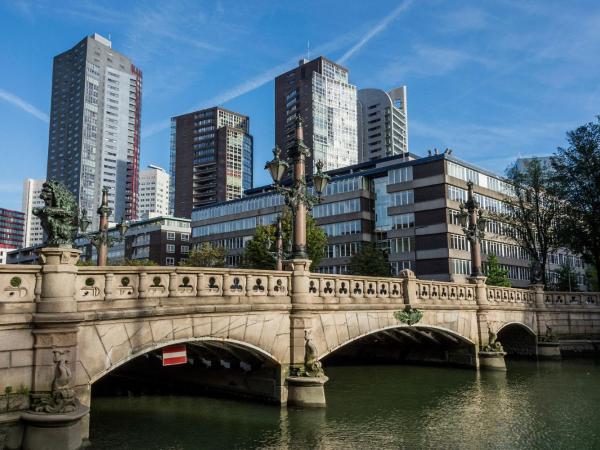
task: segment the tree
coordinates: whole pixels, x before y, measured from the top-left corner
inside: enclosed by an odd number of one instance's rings
[[[247,268],[264,269],[274,269],[276,261],[274,253],[276,250],[276,225],[257,226],[253,239],[246,244],[242,262],[243,267]],[[327,243],[327,237],[322,229],[317,226],[312,216],[308,213],[306,222],[307,230],[307,250],[308,256],[311,261],[310,270],[315,270],[324,256]],[[291,251],[292,228],[292,215],[287,211],[282,218],[282,235],[284,251],[288,253]]]
[[[577,278],[577,274],[569,264],[563,264],[557,272],[558,278],[556,285],[552,286],[554,290],[564,292],[575,292],[579,290]]]
[[[384,250],[377,248],[373,243],[363,243],[359,252],[352,256],[348,267],[350,274],[366,276],[376,276],[389,277],[391,274],[391,269],[388,258],[388,254]]]
[[[551,160],[554,171],[554,194],[562,200],[566,213],[561,222],[561,235],[564,245],[576,252],[581,254],[585,262],[594,266],[596,271],[596,278],[600,280],[600,124],[600,116],[597,116],[597,123],[591,122],[567,133],[568,148],[559,148]]]
[[[512,187],[512,195],[508,195],[503,199],[508,210],[494,214],[493,217],[508,225],[508,231],[511,236],[522,248],[526,250],[532,259],[534,269],[539,268],[540,281],[546,284],[546,268],[549,254],[560,247],[560,236],[558,228],[562,214],[563,206],[559,199],[549,193],[552,180],[549,170],[543,167],[537,159],[533,159],[521,171],[516,164],[507,170],[507,178]]]
[[[224,247],[218,246],[213,246],[210,242],[205,242],[193,250],[192,250],[185,261],[180,263],[181,266],[202,267],[224,267],[226,262],[227,251]]]
[[[486,284],[494,286],[511,287],[511,283],[508,276],[508,270],[501,268],[498,262],[497,256],[494,254],[490,254],[487,260],[487,264],[485,272],[486,276]]]

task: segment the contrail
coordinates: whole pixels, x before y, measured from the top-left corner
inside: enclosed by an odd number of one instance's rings
[[[49,119],[48,115],[34,106],[19,97],[4,90],[0,88],[0,99],[5,101],[9,103],[32,115],[38,119],[46,123],[49,123]]]
[[[272,81],[278,75],[288,70],[296,64],[299,58],[304,55],[299,55],[283,63],[268,69],[249,80],[239,84],[203,102],[192,107],[190,110],[197,110],[223,104],[254,90]],[[170,127],[170,121],[168,120],[158,122],[151,124],[144,129],[142,133],[142,138],[146,138],[158,133]],[[346,35],[317,48],[317,53],[321,53],[329,51],[334,51],[349,40]]]
[[[400,14],[408,9],[412,4],[414,0],[407,0],[394,9],[391,14],[387,16],[379,22],[370,30],[365,35],[362,39],[351,48],[337,61],[342,65],[375,36],[385,30],[393,20],[395,20]]]

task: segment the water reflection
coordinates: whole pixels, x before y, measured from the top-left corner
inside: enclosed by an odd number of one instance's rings
[[[223,448],[258,449],[443,448],[600,448],[600,432],[597,419],[600,415],[600,367],[592,361],[540,362],[511,362],[507,373],[440,368],[399,366],[333,367],[326,369],[330,379],[326,389],[328,408],[318,410],[298,410],[231,400],[184,397],[98,398],[92,404],[92,448],[170,449]]]

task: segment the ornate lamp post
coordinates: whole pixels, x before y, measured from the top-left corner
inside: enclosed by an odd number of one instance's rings
[[[479,206],[473,195],[473,182],[469,181],[467,185],[468,187],[468,195],[466,203],[461,203],[459,216],[460,224],[470,244],[471,252],[471,260],[472,264],[470,277],[483,277],[481,258],[481,252],[480,241],[485,237],[485,228],[487,220],[483,215],[483,211]]]
[[[306,214],[315,204],[320,202],[322,194],[329,180],[329,176],[322,172],[323,164],[320,160],[316,163],[317,170],[312,179],[316,195],[311,194],[307,188],[305,174],[305,165],[306,157],[310,156],[310,149],[303,143],[303,120],[298,115],[296,127],[296,142],[289,152],[289,160],[280,159],[281,151],[277,146],[273,151],[274,159],[266,163],[265,168],[270,172],[278,192],[282,194],[286,205],[290,208],[293,218],[293,236],[292,259],[307,259],[306,226]],[[282,186],[281,182],[291,167],[293,183],[291,187]]]
[[[80,228],[83,234],[97,250],[97,266],[104,266],[107,264],[108,248],[118,242],[123,240],[128,227],[123,218],[117,226],[119,233],[118,237],[109,235],[108,231],[109,217],[113,210],[108,205],[108,187],[104,186],[102,192],[102,199],[101,204],[97,211],[100,219],[98,232],[90,233],[86,234],[86,230],[92,222],[87,218],[87,212],[84,208],[80,220]]]

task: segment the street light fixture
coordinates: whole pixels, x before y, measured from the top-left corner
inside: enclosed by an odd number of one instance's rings
[[[488,220],[483,216],[483,212],[473,195],[473,181],[467,182],[468,190],[467,201],[460,204],[460,211],[458,215],[460,225],[470,244],[472,265],[471,270],[471,277],[479,277],[483,276],[481,258],[481,248],[480,243],[485,235],[485,228]]]
[[[266,163],[265,168],[269,171],[274,182],[277,192],[283,195],[285,204],[290,208],[293,218],[293,236],[292,259],[308,259],[306,244],[306,214],[316,204],[321,202],[323,193],[329,180],[329,176],[322,172],[323,164],[320,160],[316,163],[317,171],[313,176],[313,185],[317,196],[309,192],[306,185],[305,168],[305,159],[310,156],[310,150],[303,142],[303,121],[299,115],[296,122],[296,142],[288,151],[289,156],[287,160],[281,158],[281,150],[277,147],[273,150],[274,159]],[[281,186],[281,182],[292,167],[292,187]]]
[[[97,212],[100,217],[99,228],[98,232],[86,233],[88,227],[90,226],[91,222],[87,215],[87,211],[83,208],[79,221],[79,225],[83,236],[89,240],[92,245],[97,249],[97,266],[104,266],[107,264],[108,248],[118,242],[120,242],[124,239],[128,226],[123,217],[120,222],[116,227],[120,236],[113,236],[108,233],[108,219],[113,210],[108,205],[108,187],[104,186],[102,190],[102,202]]]

